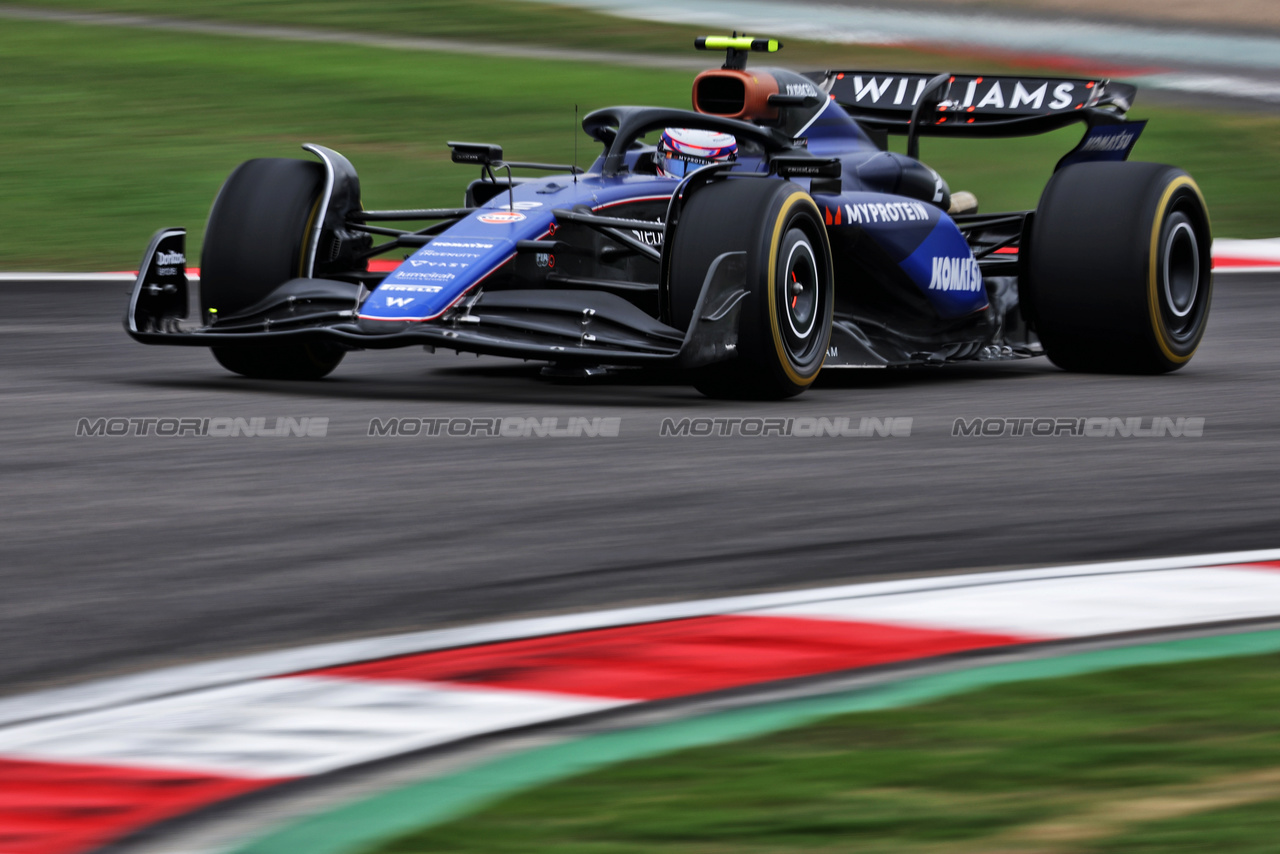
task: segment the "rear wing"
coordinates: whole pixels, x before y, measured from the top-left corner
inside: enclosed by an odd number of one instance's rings
[[[1012,137],[1046,133],[1080,121],[1092,126],[1122,122],[1136,97],[1137,87],[1107,79],[1028,77],[873,71],[825,71],[806,74],[860,124],[871,130],[908,135],[913,144],[917,136]]]

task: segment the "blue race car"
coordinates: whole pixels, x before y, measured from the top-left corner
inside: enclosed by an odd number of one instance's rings
[[[614,107],[587,114],[582,129],[603,148],[589,168],[508,161],[498,145],[450,142],[454,162],[480,167],[458,209],[364,211],[356,169],[340,154],[316,144],[303,145],[317,160],[259,159],[241,164],[223,184],[206,225],[196,323],[190,321],[183,228],[158,231],[144,257],[124,325],[143,343],[209,347],[226,369],[254,378],[317,379],[334,370],[347,351],[416,345],[544,361],[552,372],[589,372],[610,367],[664,365],[681,369],[696,388],[713,397],[782,398],[804,391],[824,368],[899,367],[1044,355],[1067,370],[1154,373],[1175,370],[1189,361],[1203,335],[1211,297],[1209,218],[1193,178],[1171,166],[1126,161],[1146,123],[1126,120],[1136,89],[1107,80],[745,68],[749,53],[777,51],[778,41],[734,36],[698,38],[699,49],[726,50],[726,62],[693,80],[693,111],[656,107]],[[1059,162],[1036,210],[979,215],[973,195],[956,192],[917,156],[921,136],[992,137],[1038,134],[1077,122],[1087,128],[1079,144]],[[391,273],[369,271],[370,258],[411,250]],[[890,133],[907,135],[906,155],[886,150]]]

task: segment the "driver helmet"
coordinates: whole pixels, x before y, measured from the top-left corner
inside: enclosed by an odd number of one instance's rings
[[[665,177],[682,178],[696,170],[714,163],[732,161],[736,159],[738,147],[735,136],[725,133],[707,130],[680,128],[667,128],[662,133],[658,143],[656,161],[658,174]]]

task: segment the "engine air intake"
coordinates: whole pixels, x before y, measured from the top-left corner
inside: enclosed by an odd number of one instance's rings
[[[731,69],[714,69],[702,73],[695,79],[693,89],[693,106],[696,111],[710,115],[747,120],[774,120],[777,116],[777,108],[769,104],[769,97],[778,93],[779,87],[773,76],[765,73],[755,73]]]

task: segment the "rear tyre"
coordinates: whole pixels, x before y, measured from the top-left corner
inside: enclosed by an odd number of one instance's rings
[[[736,358],[695,371],[692,380],[698,390],[710,397],[744,399],[780,399],[797,395],[814,382],[824,362],[830,338],[833,308],[833,284],[831,254],[822,216],[809,194],[789,182],[758,179],[730,179],[707,185],[692,195],[684,208],[672,242],[668,282],[673,320],[678,327],[688,328],[708,270],[716,258],[727,252],[746,252],[746,297],[740,315]]]
[[[324,168],[318,163],[292,159],[255,159],[242,164],[227,178],[213,206],[205,232],[201,263],[201,305],[205,317],[214,311],[221,321],[257,303],[285,281],[306,275],[308,251],[320,205],[324,182]],[[265,344],[212,347],[215,360],[230,371],[250,378],[302,380],[320,379],[336,368],[346,351],[329,344],[280,342]]]
[[[1190,360],[1203,337],[1212,295],[1210,223],[1203,198],[1193,179],[1181,170],[1157,163],[1081,163],[1057,173],[1047,185],[1037,210],[1027,251],[1026,297],[1030,315],[1047,355],[1060,368],[1076,371],[1152,374],[1177,370]]]

